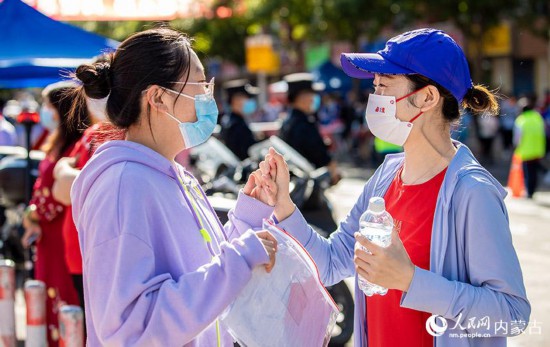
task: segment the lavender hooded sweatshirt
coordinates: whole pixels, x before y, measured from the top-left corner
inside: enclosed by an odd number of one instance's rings
[[[170,161],[148,147],[128,141],[112,141],[101,146],[76,179],[71,191],[73,214],[78,231],[83,258],[84,288],[88,346],[217,346],[215,319],[233,300],[249,280],[253,268],[268,261],[268,255],[253,230],[261,226],[262,219],[271,216],[272,208],[241,193],[235,209],[229,213],[230,220],[223,229],[206,200],[202,198],[196,181],[190,177],[186,182],[208,230],[212,236],[213,258],[207,247],[196,220],[180,189],[175,170],[183,172],[183,168],[174,166]],[[233,346],[232,339],[222,330],[222,346]],[[224,231],[229,241],[224,240]]]
[[[507,211],[503,200],[507,193],[495,178],[480,165],[467,147],[455,141],[458,150],[448,168],[438,196],[433,223],[429,271],[417,267],[408,292],[403,294],[401,302],[402,307],[439,315],[448,321],[448,330],[441,336],[434,338],[434,347],[488,346],[506,346],[506,337],[516,335],[520,332],[512,328],[514,322],[527,326],[531,309],[524,287],[521,268],[512,243]],[[404,154],[387,155],[384,162],[366,184],[362,194],[351,211],[328,240],[313,231],[298,210],[278,225],[294,235],[310,253],[318,266],[322,281],[328,286],[348,277],[356,276],[353,259],[355,242],[354,233],[359,230],[359,218],[367,208],[369,199],[374,196],[383,197],[404,160]],[[367,333],[365,296],[357,286],[356,280],[354,346],[367,346]],[[501,321],[507,325],[507,330],[495,329]],[[465,334],[456,338],[450,334]],[[460,327],[453,329],[458,321]]]

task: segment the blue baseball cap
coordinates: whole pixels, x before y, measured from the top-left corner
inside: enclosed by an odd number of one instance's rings
[[[373,78],[373,73],[394,75],[405,74],[420,74],[436,82],[449,91],[460,103],[469,89],[473,86],[467,61],[463,51],[453,39],[443,31],[429,28],[425,28],[403,33],[388,40],[384,49],[374,53],[342,53],[341,58],[342,68],[347,75],[356,78]]]

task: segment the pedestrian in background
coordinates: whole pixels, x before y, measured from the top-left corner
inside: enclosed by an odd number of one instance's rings
[[[54,184],[52,188],[52,194],[55,199],[67,206],[64,218],[63,231],[63,236],[65,251],[65,259],[68,270],[71,275],[74,285],[79,297],[80,306],[84,309],[84,298],[82,276],[82,260],[77,231],[76,226],[74,225],[70,195],[70,190],[74,180],[91,157],[99,143],[103,141],[104,132],[109,129],[109,125],[105,123],[106,119],[103,100],[97,100],[89,99],[86,103],[86,108],[78,108],[72,111],[79,114],[77,123],[84,117],[88,117],[92,125],[84,131],[83,135],[68,156],[60,159],[57,163],[54,169]],[[88,115],[80,115],[82,112],[88,112]]]
[[[62,82],[46,87],[42,93],[43,101],[40,113],[40,122],[51,133],[41,149],[46,153],[46,158],[39,163],[39,176],[34,186],[32,198],[25,213],[23,223],[25,230],[22,240],[23,247],[28,247],[36,241],[35,278],[44,282],[47,289],[46,315],[47,335],[49,346],[57,346],[59,337],[58,324],[58,307],[64,303],[75,305],[79,304],[78,297],[65,262],[65,250],[63,238],[63,227],[66,208],[64,204],[56,200],[52,194],[52,188],[54,183],[53,172],[55,166],[59,159],[69,155],[80,138],[84,130],[91,123],[87,117],[82,118],[80,124],[73,124],[69,116],[73,101],[69,94],[72,89],[76,88],[76,84],[69,82]]]
[[[288,75],[283,78],[288,86],[287,96],[288,98],[289,113],[282,126],[280,132],[280,138],[291,146],[317,168],[326,166],[330,172],[332,184],[336,184],[341,179],[341,175],[337,167],[336,161],[332,159],[327,146],[324,141],[320,133],[316,114],[321,105],[321,98],[318,92],[322,90],[321,86],[313,81],[313,76],[308,73],[298,73]]]
[[[544,171],[541,165],[541,159],[543,159],[546,153],[546,143],[545,126],[543,118],[535,109],[535,97],[523,97],[518,101],[518,105],[522,108],[522,113],[516,118],[514,129],[514,142],[516,146],[514,153],[519,156],[522,161],[526,189],[528,198],[532,199],[535,192],[538,186],[538,176],[540,171]]]
[[[17,143],[17,134],[14,126],[9,121],[5,119],[5,117],[2,112],[4,105],[4,100],[0,99],[0,146],[15,146]]]
[[[256,98],[259,93],[258,89],[250,84],[248,80],[241,79],[225,82],[224,88],[230,112],[222,117],[221,125],[222,129],[220,134],[221,138],[228,148],[241,160],[248,158],[248,150],[256,141],[254,136],[248,125],[250,118],[257,110],[257,102]]]
[[[500,103],[500,114],[499,118],[500,122],[500,130],[502,141],[503,148],[507,153],[510,158],[510,153],[513,148],[513,134],[514,126],[516,119],[521,112],[517,102],[515,95],[511,95],[502,99]]]

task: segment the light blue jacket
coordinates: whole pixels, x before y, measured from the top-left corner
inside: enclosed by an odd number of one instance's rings
[[[458,150],[448,168],[438,196],[433,224],[429,271],[416,267],[413,279],[408,292],[403,294],[400,306],[441,316],[448,321],[448,330],[441,336],[435,338],[433,346],[506,346],[506,336],[518,335],[518,327],[527,328],[531,307],[527,299],[520,265],[512,243],[507,211],[503,200],[507,193],[494,177],[478,163],[468,148],[457,141]],[[328,240],[313,231],[298,210],[279,225],[295,236],[310,253],[316,262],[325,285],[331,285],[351,276],[356,276],[353,260],[355,239],[353,235],[359,229],[358,220],[367,207],[369,199],[374,196],[383,197],[399,168],[403,165],[404,157],[403,153],[388,156],[366,184],[362,194],[351,211]],[[365,297],[355,284],[355,346],[367,346],[367,333]],[[465,337],[456,337],[452,334],[471,334]],[[464,330],[458,327],[454,329],[458,322]],[[480,334],[485,337],[473,336]]]

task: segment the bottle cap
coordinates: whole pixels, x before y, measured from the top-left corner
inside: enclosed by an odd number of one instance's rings
[[[379,197],[372,197],[371,199],[370,197],[368,209],[372,211],[372,212],[379,213],[383,212],[385,209],[385,202],[383,198]]]

